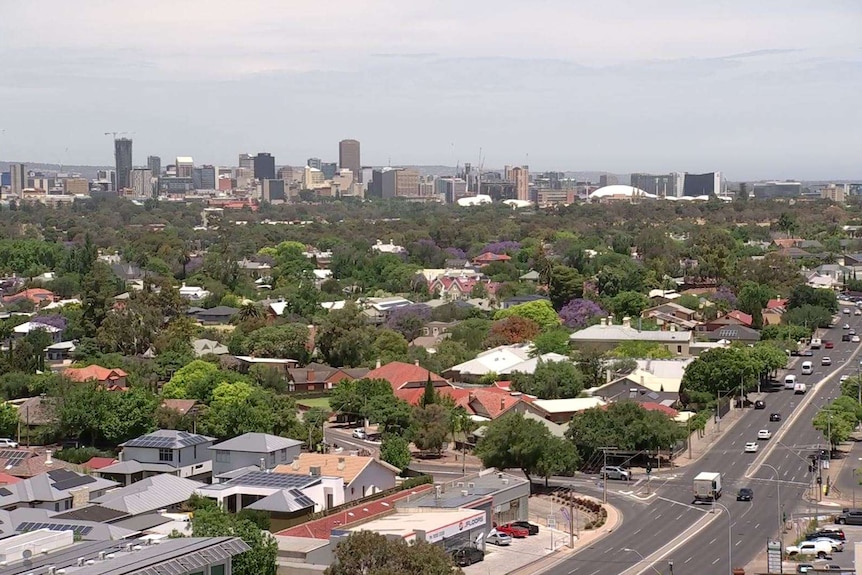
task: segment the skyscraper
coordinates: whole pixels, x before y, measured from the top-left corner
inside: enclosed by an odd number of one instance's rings
[[[307,166],[316,169],[320,170],[321,169],[322,161],[320,158],[309,158],[306,163]]]
[[[259,153],[255,156],[253,165],[254,169],[254,178],[262,181],[268,179],[276,179],[275,163],[275,159],[270,153]]]
[[[242,168],[246,168],[253,171],[254,167],[254,156],[246,153],[241,153],[243,154],[239,154],[238,161],[238,167]]]
[[[134,190],[134,197],[141,198],[151,197],[153,189],[152,176],[152,171],[148,168],[133,168],[130,172],[130,188]]]
[[[515,184],[516,191],[518,200],[530,201],[529,184],[529,171],[528,166],[516,166],[510,169],[511,179]]]
[[[349,169],[353,172],[355,180],[362,183],[362,173],[360,157],[360,145],[359,141],[351,139],[344,139],[339,144],[339,167]]]
[[[183,178],[193,178],[194,161],[192,157],[176,157],[175,161],[176,177]]]
[[[26,166],[23,164],[10,164],[11,180],[11,193],[20,195],[27,184],[27,179]]]
[[[147,165],[150,170],[153,177],[159,177],[161,174],[161,158],[158,156],[148,156],[147,161]]]
[[[120,138],[114,140],[115,150],[115,162],[116,184],[117,190],[125,189],[130,187],[130,174],[132,167],[132,140],[128,138]]]

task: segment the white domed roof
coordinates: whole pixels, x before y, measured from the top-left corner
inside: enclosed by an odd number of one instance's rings
[[[459,206],[472,206],[485,204],[492,203],[492,199],[490,196],[481,194],[479,195],[466,197],[458,199],[456,202]]]
[[[627,185],[609,185],[599,189],[590,194],[590,199],[596,198],[597,199],[609,197],[630,197],[657,198],[656,195],[647,193],[643,190]]]

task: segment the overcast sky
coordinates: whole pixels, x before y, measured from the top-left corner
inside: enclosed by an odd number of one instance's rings
[[[106,131],[133,132],[135,164],[145,163],[147,155],[192,155],[197,163],[235,165],[240,152],[271,151],[279,164],[300,165],[310,156],[337,162],[337,142],[345,137],[361,140],[363,164],[385,165],[478,163],[481,147],[486,168],[529,163],[531,170],[682,171],[722,171],[732,180],[770,178],[829,179],[862,177],[862,39],[862,1],[858,0],[518,0],[78,0],[4,1],[0,38],[0,160],[110,165],[114,151]]]

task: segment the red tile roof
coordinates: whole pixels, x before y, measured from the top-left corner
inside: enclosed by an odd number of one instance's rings
[[[177,411],[179,414],[184,415],[197,405],[197,400],[193,399],[166,399],[162,401],[161,407]]]
[[[329,539],[333,529],[343,528],[347,525],[366,520],[373,517],[387,514],[394,511],[396,502],[415,494],[422,494],[432,489],[433,485],[423,485],[412,489],[399,492],[377,500],[361,504],[317,520],[309,522],[280,531],[275,535],[323,539]]]
[[[38,288],[30,288],[14,294],[4,297],[2,301],[9,302],[13,302],[22,299],[27,299],[37,304],[46,301],[53,300],[54,294],[49,290]]]
[[[112,369],[106,368],[96,365],[91,365],[83,368],[67,368],[63,373],[64,376],[74,381],[81,382],[95,380],[100,382],[115,381],[119,379],[127,377],[127,373],[121,369],[116,368]]]
[[[499,261],[505,262],[511,260],[511,257],[505,254],[495,254],[487,252],[475,257],[473,261],[475,263],[489,263]]]
[[[93,457],[86,462],[82,463],[82,468],[90,471],[94,470],[98,470],[118,462],[116,459],[108,457]]]
[[[533,398],[522,394],[514,395],[509,390],[493,386],[483,388],[468,388],[444,387],[436,390],[441,396],[450,397],[454,402],[456,406],[462,406],[470,415],[477,415],[493,419],[500,416],[520,401],[532,404]],[[424,388],[409,388],[396,390],[395,396],[413,405],[418,405],[424,393]]]
[[[11,475],[4,472],[0,472],[0,485],[9,485],[17,483],[24,479],[17,477]]]
[[[747,314],[739,310],[733,310],[726,315],[726,317],[732,318],[737,320],[747,327],[751,327],[753,321],[753,317],[749,314]]]
[[[672,408],[665,405],[654,402],[644,402],[639,405],[645,409],[649,411],[660,411],[672,418],[676,417],[679,413],[678,411]]]
[[[766,309],[785,309],[788,300],[778,298],[776,299],[771,299],[767,301]]]
[[[423,386],[427,382],[430,372],[431,380],[435,383],[435,387],[442,385],[449,386],[450,384],[442,377],[418,365],[401,362],[391,362],[368,372],[365,378],[374,379],[383,379],[389,381],[395,391],[409,384],[420,384]]]

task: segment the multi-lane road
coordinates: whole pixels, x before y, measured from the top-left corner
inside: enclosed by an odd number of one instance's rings
[[[815,350],[812,357],[800,357],[789,371],[809,387],[804,396],[785,389],[764,394],[766,410],[748,410],[713,446],[702,458],[689,467],[653,477],[651,483],[652,496],[643,501],[621,492],[634,491],[631,486],[609,483],[610,496],[623,515],[623,524],[607,537],[546,572],[552,575],[631,575],[668,571],[668,562],[673,561],[673,574],[730,573],[732,567],[743,567],[759,554],[765,555],[767,539],[777,535],[783,512],[788,518],[809,508],[803,499],[811,481],[807,457],[821,446],[824,437],[811,426],[811,420],[821,407],[839,394],[839,376],[857,373],[859,344],[841,341],[844,321],[862,333],[862,317],[842,315],[840,326],[828,330],[823,339],[834,342],[834,348]],[[692,479],[699,471],[720,471],[723,478],[723,496],[718,502],[728,509],[692,505]],[[736,492],[741,486],[754,489],[754,502],[736,502]],[[768,428],[774,436],[769,441],[757,441],[757,431]],[[806,360],[814,364],[812,375],[801,375],[800,365]],[[745,442],[759,442],[759,453],[744,453]],[[783,416],[781,422],[769,422],[769,414],[778,412]],[[832,366],[821,366],[821,359],[826,356],[831,358]],[[779,512],[778,495],[779,487],[782,508]]]

